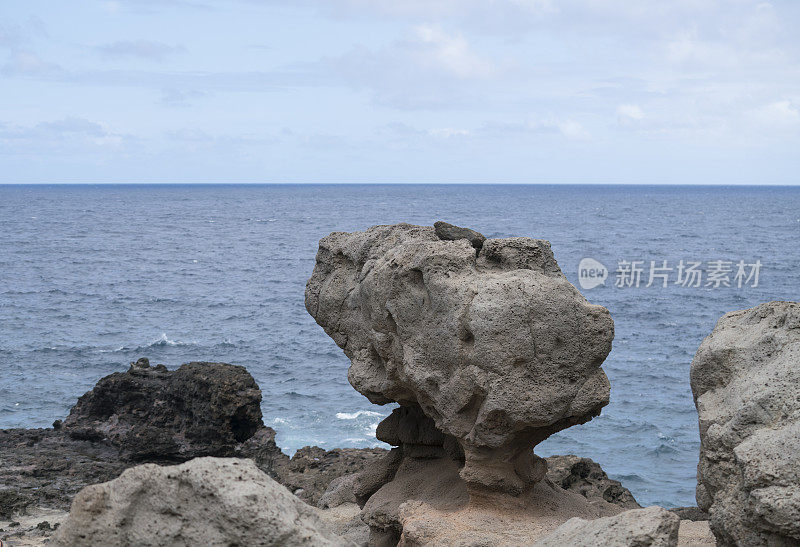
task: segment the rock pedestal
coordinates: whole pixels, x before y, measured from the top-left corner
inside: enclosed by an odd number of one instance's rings
[[[377,437],[398,448],[386,474],[397,480],[404,469],[417,468],[404,460],[453,460],[471,497],[476,498],[495,492],[519,496],[546,475],[546,463],[533,453],[533,447],[557,431],[592,419],[609,400],[609,382],[600,367],[612,347],[613,322],[607,309],[589,303],[566,279],[555,260],[548,241],[523,238],[487,239],[475,231],[438,222],[436,228],[403,224],[373,227],[363,232],[333,233],[321,240],[314,270],[306,288],[306,309],[350,358],[349,382],[375,404],[399,403],[401,407],[378,426]]]

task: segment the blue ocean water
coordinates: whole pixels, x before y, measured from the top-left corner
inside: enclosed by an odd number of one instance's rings
[[[103,375],[127,369],[129,362],[143,356],[172,367],[193,360],[223,361],[246,366],[262,388],[265,422],[278,430],[278,443],[290,452],[310,443],[325,447],[377,445],[373,429],[391,409],[372,405],[346,382],[347,359],[304,310],[304,285],[312,270],[319,239],[330,232],[404,221],[429,225],[440,219],[477,229],[489,237],[526,236],[549,239],[566,277],[577,286],[579,260],[591,256],[610,269],[606,284],[583,292],[592,302],[609,307],[616,324],[614,347],[604,366],[612,385],[611,404],[593,421],[552,436],[536,450],[539,454],[572,453],[591,457],[632,490],[641,504],[693,505],[698,443],[696,416],[689,387],[689,365],[697,347],[723,313],[771,300],[799,300],[800,188],[758,187],[550,186],[401,185],[394,186],[250,185],[97,186],[0,186],[0,427],[44,427],[67,414],[71,405]],[[650,261],[676,268],[680,262],[731,261],[730,287],[685,287],[677,284],[674,270],[665,289],[659,278],[647,288]],[[616,271],[620,261],[643,261],[641,286],[615,287]],[[736,263],[762,263],[757,288],[753,278],[740,289],[735,281]]]

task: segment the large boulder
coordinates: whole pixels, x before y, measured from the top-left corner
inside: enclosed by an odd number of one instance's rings
[[[151,367],[147,359],[140,359],[126,372],[114,373],[100,380],[92,390],[81,396],[64,422],[63,428],[72,438],[93,441],[105,440],[118,447],[124,458],[135,461],[161,459],[182,461],[201,456],[225,456],[233,454],[236,446],[250,438],[262,427],[261,393],[255,381],[244,367],[221,363],[191,362],[172,372],[162,365]]]
[[[711,528],[721,545],[799,545],[800,538],[800,303],[770,302],[751,309],[726,314],[700,346],[691,366],[691,385],[698,413],[701,444],[697,492],[698,506],[709,513]]]
[[[551,533],[533,543],[533,547],[594,547],[600,545],[608,547],[674,547],[678,545],[678,538],[681,521],[678,516],[660,507],[654,506],[649,508],[629,510],[618,515],[588,521],[577,517],[569,520]]]
[[[226,545],[283,546],[338,546],[351,544],[331,531],[315,511],[258,469],[252,461],[239,459],[199,458],[180,465],[163,467],[153,464],[144,464],[127,470],[118,478],[109,482],[86,487],[74,499],[69,517],[56,535],[56,544],[65,546],[86,545],[116,546],[120,547]]]
[[[560,429],[591,420],[609,400],[609,383],[600,366],[612,347],[613,323],[607,309],[589,304],[561,272],[547,241],[524,238],[486,239],[475,231],[461,231],[452,226],[427,227],[400,224],[391,226],[375,226],[363,232],[331,234],[321,240],[314,270],[306,288],[306,309],[352,360],[348,378],[354,387],[375,404],[400,403],[401,408],[378,427],[378,438],[402,448],[404,456],[417,458],[450,457],[462,461],[460,475],[472,491],[489,490],[518,495],[545,476],[546,466],[531,448]]]

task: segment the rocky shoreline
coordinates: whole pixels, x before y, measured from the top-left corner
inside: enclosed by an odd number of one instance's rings
[[[147,456],[137,455],[132,459],[132,450],[117,429],[110,429],[107,438],[87,433],[96,416],[85,412],[85,406],[79,402],[66,421],[73,427],[64,427],[64,421],[57,421],[54,428],[20,429],[0,429],[0,539],[11,545],[46,543],[66,516],[75,497],[86,486],[112,481],[128,469],[144,463],[175,465],[190,458],[186,455],[176,457],[174,449],[159,453],[149,449]],[[389,451],[381,448],[340,448],[328,450],[313,446],[302,448],[291,457],[282,452],[275,442],[276,430],[259,423],[252,435],[240,443],[234,443],[223,453],[228,456],[250,459],[263,471],[308,505],[331,509],[356,500],[342,497],[337,482],[374,467]],[[560,488],[580,494],[590,500],[607,502],[625,508],[639,508],[631,493],[618,482],[608,478],[599,465],[587,458],[566,455],[549,457],[547,479]],[[131,398],[144,384],[151,388],[146,404],[153,405],[183,383],[182,375],[152,366],[144,358],[132,364],[128,372],[115,374],[101,380],[95,388],[81,398],[85,401],[114,394]],[[138,414],[129,406],[117,406],[115,426],[137,420],[136,429],[150,439],[156,434],[146,430],[153,414]],[[207,446],[196,445],[192,456],[207,456],[220,453],[218,438],[223,438],[225,431],[217,431]],[[209,376],[224,375],[230,365],[208,362]],[[185,431],[165,429],[158,423],[150,426],[160,432],[185,438]],[[146,370],[152,369],[161,379],[163,389],[156,389]],[[251,393],[254,400],[261,401],[257,385]],[[220,382],[215,389],[225,390],[231,387]],[[141,445],[136,438],[133,447]]]
[[[800,544],[800,397],[800,303],[774,302],[724,316],[699,349],[691,367],[691,386],[698,412],[701,444],[696,508],[641,508],[631,493],[590,459],[570,455],[541,458],[533,448],[553,433],[592,420],[609,401],[610,384],[601,367],[614,337],[614,323],[607,309],[591,304],[564,278],[547,241],[524,238],[487,239],[475,231],[438,222],[434,228],[401,224],[352,233],[337,232],[321,240],[316,265],[306,289],[306,309],[350,358],[349,383],[375,404],[399,404],[377,427],[376,437],[392,449],[301,449],[290,458],[275,444],[275,431],[263,424],[260,389],[245,368],[223,363],[191,362],[173,371],[140,358],[125,372],[103,377],[52,429],[0,430],[0,539],[13,545],[38,545],[52,540],[59,545],[398,545],[681,546],[698,545],[787,546]]]

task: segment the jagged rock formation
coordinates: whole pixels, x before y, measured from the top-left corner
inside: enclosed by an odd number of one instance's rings
[[[591,420],[608,401],[609,383],[600,366],[612,347],[613,323],[606,308],[589,304],[561,273],[547,241],[519,238],[481,240],[475,232],[454,233],[452,225],[441,240],[434,228],[400,224],[391,226],[377,226],[363,232],[331,234],[321,240],[316,265],[306,289],[306,309],[352,360],[348,376],[352,385],[376,404],[400,402],[406,414],[386,419],[397,423],[379,428],[379,438],[401,447],[407,457],[424,457],[446,453],[464,459],[460,474],[472,489],[502,491],[517,495],[545,476],[545,463],[533,454],[532,447],[560,429]]]
[[[68,518],[55,537],[57,545],[71,546],[78,545],[152,546],[243,545],[284,546],[340,546],[352,544],[332,532],[314,510],[258,469],[252,461],[239,459],[198,458],[180,465],[161,467],[154,464],[144,464],[128,470],[115,480],[85,488],[75,498]]]
[[[95,387],[80,398],[64,422],[63,427],[73,438],[93,441],[106,440],[119,448],[123,457],[135,461],[157,458],[182,461],[199,456],[219,456],[232,455],[236,445],[245,441],[263,426],[261,410],[261,393],[253,378],[244,367],[220,363],[192,362],[170,372],[163,364],[152,368],[147,359],[139,359],[124,373],[114,373],[100,380]]]
[[[546,458],[547,466],[547,478],[562,489],[578,493],[591,501],[602,500],[626,509],[636,509],[641,507],[636,501],[631,492],[618,481],[609,478],[600,465],[589,458],[580,457],[572,455],[554,455]]]
[[[533,543],[533,547],[594,547],[600,545],[608,547],[674,547],[678,545],[680,518],[672,513],[660,507],[653,506],[647,508],[630,510],[614,516],[588,521],[578,518],[572,518],[551,533]]]
[[[698,507],[710,513],[710,527],[721,545],[759,546],[764,545],[800,545],[800,387],[800,302],[770,302],[751,309],[726,314],[700,346],[691,366],[691,385],[698,413],[701,444],[697,492]]]

